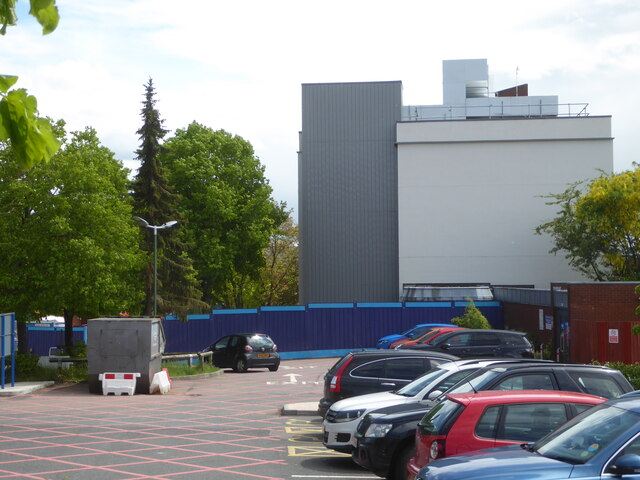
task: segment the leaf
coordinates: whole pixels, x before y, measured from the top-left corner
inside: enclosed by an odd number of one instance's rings
[[[55,30],[59,21],[59,15],[58,10],[55,4],[55,0],[30,0],[31,8],[29,13],[34,16],[43,28],[43,35],[49,34]]]
[[[18,78],[17,76],[4,75],[0,75],[0,92],[5,93],[17,82]]]
[[[0,102],[0,141],[5,142],[9,139],[10,135],[9,128],[10,123],[10,119],[8,110],[7,103],[3,98]]]
[[[5,36],[7,26],[11,25],[12,26],[16,24],[17,20],[17,16],[15,10],[15,0],[0,0],[0,22],[2,23],[2,27],[0,29],[0,34]]]

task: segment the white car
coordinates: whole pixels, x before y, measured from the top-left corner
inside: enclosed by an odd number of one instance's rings
[[[363,416],[373,410],[395,405],[424,402],[428,403],[442,394],[474,371],[489,365],[508,360],[489,360],[467,359],[442,364],[397,391],[381,392],[357,396],[341,400],[332,405],[326,415],[323,424],[323,444],[328,448],[349,454],[355,447],[354,436],[357,427]]]

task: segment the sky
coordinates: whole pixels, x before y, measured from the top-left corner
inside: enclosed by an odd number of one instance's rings
[[[632,162],[640,162],[640,130],[637,117],[640,106],[640,2],[627,0],[538,0],[529,3],[506,0],[436,2],[432,1],[326,0],[322,2],[306,0],[57,0],[61,18],[57,31],[43,37],[38,23],[27,14],[28,1],[19,0],[19,22],[0,39],[0,73],[19,76],[18,86],[37,96],[40,115],[67,121],[67,131],[95,127],[102,142],[133,174],[138,167],[134,153],[140,143],[135,132],[141,125],[140,111],[146,82],[152,77],[156,90],[156,105],[170,134],[194,121],[241,136],[252,144],[264,167],[275,200],[285,202],[297,219],[297,167],[298,133],[301,129],[301,83],[380,81],[401,80],[404,105],[442,104],[442,61],[448,59],[487,58],[489,65],[491,91],[512,87],[516,82],[529,84],[529,95],[559,95],[559,103],[587,103],[589,115],[611,115],[614,140],[614,168],[617,173],[632,168]]]

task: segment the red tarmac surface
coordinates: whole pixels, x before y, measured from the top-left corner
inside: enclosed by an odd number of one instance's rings
[[[173,480],[224,479],[269,479],[291,478],[285,428],[287,418],[280,415],[281,406],[291,403],[317,401],[322,395],[322,377],[336,359],[284,360],[278,373],[261,369],[238,375],[230,371],[215,377],[174,381],[170,393],[163,395],[106,396],[89,394],[87,384],[53,387],[28,395],[0,398],[0,479],[65,480],[85,479],[124,480],[159,479]]]

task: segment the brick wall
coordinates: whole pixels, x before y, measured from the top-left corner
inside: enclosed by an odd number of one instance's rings
[[[540,310],[543,310],[543,322],[545,316],[552,316],[553,314],[551,307],[547,307],[525,304],[507,303],[503,303],[503,310],[505,326],[506,329],[519,331],[528,333],[528,337],[532,342],[536,351],[540,349],[541,344],[548,344],[553,342],[553,330],[540,330]]]

